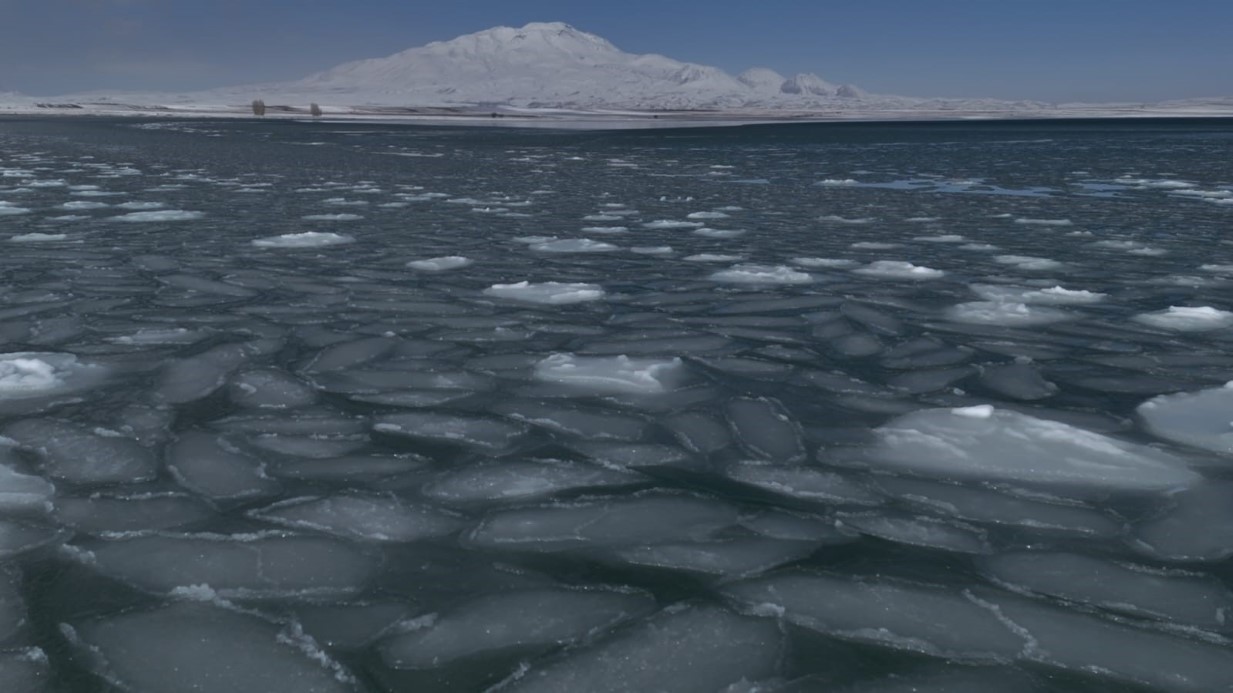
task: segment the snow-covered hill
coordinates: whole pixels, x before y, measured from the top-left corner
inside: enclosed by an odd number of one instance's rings
[[[245,91],[309,97],[336,103],[429,106],[496,104],[525,107],[649,109],[713,109],[741,108],[810,109],[837,105],[847,99],[864,98],[865,94],[855,87],[834,85],[813,74],[800,74],[787,78],[767,69],[751,69],[737,78],[715,67],[682,62],[661,55],[625,53],[605,39],[562,23],[530,23],[521,28],[499,27],[408,50],[386,57],[348,63],[294,82],[246,87]],[[222,95],[236,90],[216,90]]]

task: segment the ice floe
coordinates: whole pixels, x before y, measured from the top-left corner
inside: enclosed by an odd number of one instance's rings
[[[313,248],[331,246],[352,243],[355,239],[351,236],[329,232],[310,231],[256,239],[251,242],[254,246],[266,248]]]
[[[562,305],[589,302],[602,299],[605,294],[603,288],[595,284],[550,282],[538,283],[533,284],[527,281],[508,284],[495,284],[484,290],[484,294],[498,298],[549,305]]]
[[[671,387],[682,366],[680,359],[638,359],[620,355],[612,357],[588,357],[558,352],[540,361],[535,365],[534,374],[538,380],[564,385],[586,391],[637,394],[653,394],[663,392]]]
[[[1171,306],[1165,310],[1135,315],[1134,320],[1152,327],[1183,332],[1198,332],[1222,329],[1233,325],[1233,312],[1221,310],[1210,306],[1189,307],[1185,306]]]
[[[1189,393],[1159,396],[1139,405],[1137,412],[1147,430],[1155,436],[1179,443],[1233,456],[1233,386],[1231,382],[1224,387]]]
[[[922,266],[918,266],[904,261],[880,260],[873,262],[866,266],[851,270],[856,273],[873,277],[893,279],[928,280],[941,278],[946,275],[944,271]]]
[[[797,271],[785,266],[778,266],[743,264],[712,273],[709,278],[713,281],[723,283],[752,284],[804,284],[813,282],[813,278],[809,273]]]
[[[409,268],[424,271],[429,271],[436,272],[462,268],[474,264],[471,259],[461,256],[444,256],[441,257],[410,261],[405,265]]]

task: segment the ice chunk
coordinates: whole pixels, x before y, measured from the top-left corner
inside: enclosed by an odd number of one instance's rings
[[[1099,302],[1106,298],[1106,294],[1082,290],[1069,290],[1059,286],[1043,289],[1035,289],[997,285],[973,284],[970,288],[980,296],[990,301],[1039,304],[1078,305]]]
[[[1033,530],[1112,538],[1123,533],[1123,523],[1112,516],[1082,504],[1037,496],[1031,497],[998,492],[987,488],[935,482],[903,477],[881,477],[877,482],[885,493],[913,506],[916,510],[978,522],[1017,527]]]
[[[782,540],[763,538],[738,538],[717,541],[687,542],[623,548],[614,551],[615,557],[628,564],[682,572],[709,577],[735,578],[752,576],[807,557],[815,551],[819,544],[809,541]]]
[[[604,297],[605,293],[602,287],[594,284],[549,282],[534,284],[526,281],[509,284],[495,284],[484,290],[484,294],[499,298],[549,305],[561,305],[595,301]]]
[[[880,260],[871,263],[867,266],[851,270],[856,273],[879,278],[898,279],[925,280],[939,278],[946,275],[943,271],[923,266],[919,266],[903,261]]]
[[[351,595],[363,590],[378,564],[371,555],[350,544],[332,539],[277,533],[231,535],[211,534],[147,534],[83,543],[75,554],[91,569],[144,591],[159,594],[170,594],[182,589],[205,584],[223,598],[281,599],[301,597],[320,598]]]
[[[308,406],[317,400],[316,390],[285,372],[274,369],[244,371],[236,375],[230,380],[228,392],[229,399],[238,406],[248,408],[261,408],[284,409]]]
[[[531,461],[504,461],[498,464],[474,465],[446,473],[426,485],[421,491],[429,498],[451,505],[537,500],[561,493],[592,489],[598,490],[624,487],[645,483],[645,477],[613,469],[557,460],[535,460]]]
[[[194,211],[176,210],[159,210],[155,211],[148,211],[132,212],[111,218],[116,221],[131,222],[167,222],[197,220],[205,217],[204,213]]]
[[[729,466],[724,473],[733,481],[760,489],[776,495],[800,501],[830,505],[834,504],[875,505],[882,503],[882,498],[861,485],[840,474],[816,468],[800,466],[783,466],[750,463]]]
[[[1024,218],[1015,218],[1014,223],[1022,225],[1055,226],[1070,226],[1074,224],[1070,219],[1046,219]]]
[[[812,282],[813,278],[808,273],[797,271],[785,266],[778,266],[747,264],[740,264],[726,270],[718,271],[710,275],[709,280],[722,283],[755,284],[803,284]]]
[[[112,432],[102,435],[92,429],[69,422],[49,419],[26,419],[10,424],[2,429],[5,435],[39,454],[42,469],[53,478],[76,484],[130,483],[154,479],[158,465],[149,451],[134,440]]]
[[[648,255],[668,255],[674,252],[670,246],[639,246],[629,248],[630,252],[637,254]]]
[[[8,239],[10,242],[25,243],[56,242],[65,241],[69,237],[65,234],[52,234],[34,232],[30,233],[13,235]]]
[[[494,652],[516,651],[525,655],[531,655],[587,638],[630,619],[652,612],[656,603],[650,597],[635,593],[595,590],[541,589],[514,591],[472,599],[437,615],[431,622],[416,630],[397,635],[382,642],[379,647],[383,660],[393,668],[426,669],[444,666],[461,659]]]
[[[608,252],[617,250],[619,246],[585,238],[579,239],[561,239],[548,241],[531,245],[530,249],[537,252],[550,253],[585,253]]]
[[[293,606],[292,612],[306,633],[322,645],[334,649],[357,650],[367,646],[390,630],[398,622],[411,616],[413,608],[410,604],[386,601],[373,603],[305,604]]]
[[[23,473],[6,463],[12,454],[11,450],[4,441],[0,439],[0,516],[15,513],[37,513],[44,512],[50,508],[50,501],[56,492],[52,484],[38,476]]]
[[[254,246],[266,248],[286,248],[290,249],[303,248],[315,248],[352,243],[356,240],[351,236],[329,232],[322,232],[311,231],[307,232],[280,235],[252,240]]]
[[[1184,332],[1198,332],[1222,329],[1233,325],[1233,312],[1225,311],[1208,306],[1193,307],[1171,306],[1166,310],[1136,315],[1133,320],[1156,328]]]
[[[747,611],[763,615],[776,614],[789,622],[834,638],[968,662],[1009,662],[1018,657],[1028,643],[1022,636],[1009,630],[995,612],[972,601],[958,591],[887,580],[863,580],[819,574],[795,572],[730,585],[723,589],[724,595]]]
[[[651,394],[663,392],[672,385],[681,366],[680,359],[674,358],[669,360],[651,359],[632,359],[622,355],[608,358],[600,357],[583,357],[558,352],[538,362],[535,367],[534,375],[538,380],[566,385],[587,391],[638,394]]]
[[[47,655],[40,648],[25,648],[27,649],[0,652],[0,689],[8,693],[46,693],[51,690],[49,686],[51,677]]]
[[[718,501],[683,495],[659,494],[521,508],[494,512],[486,517],[470,536],[469,542],[477,547],[540,552],[565,550],[593,546],[647,545],[708,538],[713,532],[737,523],[736,509]]]
[[[1070,319],[1071,315],[1063,311],[1053,309],[1033,307],[1025,303],[997,301],[973,302],[959,304],[948,309],[947,314],[949,318],[958,322],[977,324],[1015,326],[1028,326],[1049,324]]]
[[[841,259],[814,257],[796,257],[789,260],[793,264],[808,268],[845,268],[855,266],[858,262],[847,259]]]
[[[728,420],[739,442],[750,453],[758,457],[778,462],[792,462],[804,460],[805,454],[800,425],[778,401],[765,398],[739,398],[728,402],[726,409]]]
[[[678,229],[687,229],[698,228],[704,226],[703,222],[674,220],[655,220],[641,224],[644,228],[657,230]]]
[[[1158,396],[1140,405],[1136,411],[1148,431],[1154,435],[1171,441],[1233,456],[1233,382],[1224,387],[1180,394]]]
[[[6,411],[6,403],[11,407],[19,407],[19,401],[9,404],[9,400],[21,400],[46,397],[75,392],[101,382],[107,373],[102,367],[79,362],[76,355],[50,352],[14,352],[0,354],[0,411]]]
[[[292,627],[284,626],[238,611],[195,602],[181,602],[149,611],[131,612],[64,628],[88,650],[97,674],[125,690],[145,693],[159,691],[196,691],[204,693],[356,693],[359,689],[349,674]]]
[[[1001,255],[993,257],[995,261],[1001,264],[1010,265],[1018,269],[1033,271],[1043,271],[1059,269],[1063,267],[1063,264],[1057,261],[1045,258],[1031,256],[1011,255]]]
[[[909,413],[877,429],[878,442],[869,453],[874,466],[922,475],[948,478],[1030,483],[1080,491],[1168,491],[1195,483],[1200,479],[1181,459],[1145,446],[1125,442],[1060,422],[1040,419],[1008,410],[998,409],[988,412],[988,416],[974,417],[953,409],[930,409]]]
[[[63,497],[55,499],[53,515],[57,521],[77,531],[95,535],[113,532],[127,532],[169,529],[204,521],[216,516],[216,511],[202,501],[190,495],[178,493],[143,493],[121,494],[112,493],[73,497]]]
[[[691,262],[733,262],[745,259],[743,255],[713,254],[715,253],[702,253],[688,256],[682,259]]]
[[[1054,395],[1057,391],[1057,386],[1043,378],[1035,367],[1028,363],[1007,364],[987,366],[981,369],[980,381],[983,386],[1008,398],[1027,401],[1043,399]]]
[[[1002,621],[1031,640],[1022,655],[1024,659],[1125,684],[1135,684],[1157,690],[1185,693],[1205,693],[1228,688],[1233,665],[1233,651],[1225,644],[1216,644],[1159,633],[1049,605],[1043,602],[982,590],[973,597],[995,610]]]
[[[523,425],[487,418],[416,412],[381,416],[374,421],[373,430],[380,433],[432,443],[453,445],[489,451],[497,451],[507,448],[525,434],[527,429]]]
[[[843,514],[838,517],[842,527],[847,527],[867,535],[902,544],[962,553],[979,554],[990,553],[990,547],[983,531],[973,527],[954,522],[947,522],[933,518],[886,512],[880,513]]]
[[[171,404],[183,404],[199,400],[209,396],[221,387],[232,372],[240,368],[251,357],[250,350],[239,344],[225,344],[191,357],[172,362],[163,368],[157,391],[158,397]]]
[[[173,477],[185,488],[212,499],[243,499],[272,494],[278,491],[279,484],[265,475],[260,461],[242,452],[223,438],[200,431],[186,431],[179,436],[177,441],[167,449],[167,466]]]
[[[306,215],[301,218],[307,221],[351,221],[360,220],[365,217],[356,214],[342,213],[338,214],[318,214]]]
[[[472,260],[468,258],[460,256],[445,256],[441,257],[411,261],[405,264],[407,267],[418,270],[436,272],[462,268],[473,264]]]
[[[430,507],[413,505],[399,501],[395,497],[349,493],[319,498],[310,497],[290,499],[250,512],[251,516],[269,522],[297,529],[309,529],[349,539],[380,542],[408,542],[447,535],[461,529],[462,523],[458,517]]]
[[[618,631],[589,647],[533,669],[504,689],[510,693],[615,693],[662,690],[669,685],[674,693],[714,693],[738,682],[767,678],[775,672],[781,652],[781,635],[771,622],[740,617],[714,606],[687,606],[668,609],[649,619]]]
[[[1178,561],[1218,561],[1233,556],[1233,483],[1226,481],[1210,481],[1173,496],[1175,507],[1168,512],[1140,523],[1134,529],[1135,542],[1142,551],[1155,558]]]
[[[1165,571],[1078,554],[1040,551],[1025,551],[1004,554],[984,559],[981,564],[985,572],[996,582],[1013,588],[1100,607],[1110,611],[1150,617],[1212,630],[1225,630],[1233,627],[1227,616],[1233,616],[1233,594],[1216,579],[1177,571]]]
[[[67,534],[59,529],[40,524],[10,520],[0,520],[0,562],[22,554],[40,549],[52,544],[61,542],[68,538]]]

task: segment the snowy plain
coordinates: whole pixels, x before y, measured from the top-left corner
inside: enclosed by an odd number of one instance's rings
[[[619,133],[529,132],[299,123],[120,119],[11,119],[0,135],[0,688],[2,692],[90,691],[699,691],[1216,691],[1233,689],[1233,354],[1232,134],[1227,124],[1164,122],[796,126]]]

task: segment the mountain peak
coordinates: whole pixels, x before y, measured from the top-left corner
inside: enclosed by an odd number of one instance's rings
[[[787,78],[766,68],[750,69],[737,78],[718,68],[675,60],[661,55],[625,53],[605,39],[562,22],[532,22],[520,27],[500,26],[411,49],[390,56],[345,64],[289,85],[292,91],[315,94],[362,94],[365,102],[417,105],[498,104],[579,108],[698,109],[743,107],[798,108],[830,102],[838,97],[837,87],[809,73]]]

